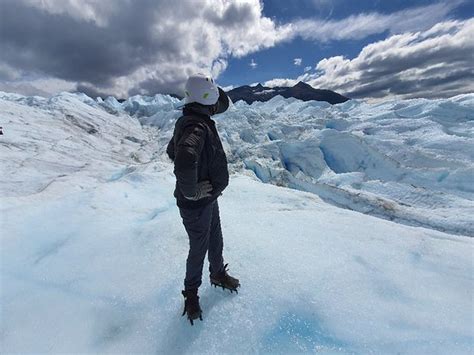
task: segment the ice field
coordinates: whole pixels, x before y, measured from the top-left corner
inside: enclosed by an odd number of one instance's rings
[[[470,354],[474,349],[473,256],[474,206],[474,93],[441,100],[418,99],[370,104],[356,100],[337,105],[277,97],[265,103],[236,103],[229,111],[214,118],[228,156],[231,182],[219,200],[226,263],[243,284],[238,295],[209,287],[206,271],[200,293],[204,320],[191,327],[181,315],[183,304],[181,292],[188,242],[173,195],[175,179],[165,149],[178,115],[178,100],[167,96],[133,97],[121,104],[112,98],[97,101],[81,94],[62,93],[50,99],[0,93],[0,120],[5,135],[0,136],[1,309],[0,348],[3,353],[226,353],[421,354]]]

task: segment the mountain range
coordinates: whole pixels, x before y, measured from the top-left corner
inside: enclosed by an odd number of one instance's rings
[[[262,102],[267,101],[276,96],[280,95],[285,98],[293,97],[305,101],[315,100],[318,101],[325,101],[331,104],[343,103],[350,99],[331,90],[316,89],[306,83],[300,81],[295,85],[291,87],[266,87],[260,84],[253,86],[246,85],[235,88],[227,92],[228,96],[235,102],[242,100],[249,104],[258,101]]]

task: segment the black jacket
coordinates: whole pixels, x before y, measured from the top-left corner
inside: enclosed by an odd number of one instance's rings
[[[216,199],[228,185],[229,176],[226,156],[214,122],[210,117],[210,111],[207,107],[199,105],[187,105],[183,110],[183,115],[176,121],[174,132],[167,148],[167,154],[174,163],[174,173],[177,179],[174,193],[179,207],[192,209],[204,206]],[[210,197],[194,201],[184,198],[183,191],[186,196],[193,196],[196,191],[197,183],[208,179],[213,187]]]

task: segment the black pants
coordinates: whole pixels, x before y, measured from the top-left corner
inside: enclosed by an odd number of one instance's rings
[[[190,247],[186,265],[186,276],[184,282],[186,290],[200,287],[202,281],[202,274],[205,255],[208,251],[209,269],[211,274],[217,273],[223,270],[223,258],[222,254],[223,248],[223,241],[220,220],[218,203],[217,199],[203,207],[195,209],[189,209],[179,208],[180,214],[183,220],[183,223],[188,235]]]

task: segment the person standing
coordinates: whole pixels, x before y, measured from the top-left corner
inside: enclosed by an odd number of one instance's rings
[[[219,208],[217,200],[229,183],[229,176],[226,156],[214,122],[210,116],[226,111],[229,105],[229,99],[223,90],[217,86],[211,76],[199,73],[189,77],[185,86],[185,104],[183,108],[183,115],[177,120],[172,137],[167,148],[167,154],[174,163],[174,173],[176,177],[176,183],[174,194],[184,226],[189,238],[189,251],[186,263],[186,274],[182,294],[185,300],[183,317],[186,313],[191,325],[195,319],[202,319],[202,312],[199,302],[198,289],[201,285],[204,260],[207,252],[209,263],[210,280],[212,285],[235,291],[241,286],[239,280],[229,275],[227,267],[223,259],[223,239],[220,221]]]

